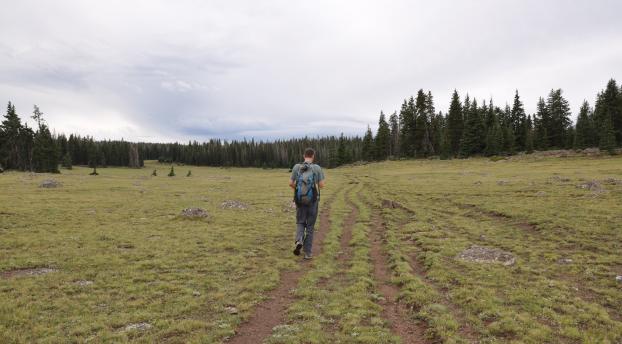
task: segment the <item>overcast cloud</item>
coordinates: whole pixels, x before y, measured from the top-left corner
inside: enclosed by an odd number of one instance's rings
[[[622,82],[622,1],[359,1],[207,1],[201,0],[15,1],[1,0],[0,23],[0,101],[13,101],[22,117],[31,114],[33,103],[39,106],[56,132],[78,133],[97,137],[146,141],[203,140],[213,137],[266,139],[322,134],[362,134],[368,123],[375,127],[380,109],[389,114],[398,109],[403,99],[422,88],[433,92],[437,110],[446,111],[453,89],[480,99],[493,99],[498,106],[510,102],[517,88],[528,112],[534,112],[538,96],[546,96],[551,88],[563,88],[575,114],[584,98],[593,103],[595,95],[613,77]]]

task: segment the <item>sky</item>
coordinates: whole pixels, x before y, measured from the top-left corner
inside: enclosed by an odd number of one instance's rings
[[[463,98],[467,94],[480,100],[492,98],[496,105],[505,106],[517,89],[528,113],[534,113],[538,97],[545,97],[551,89],[562,88],[575,116],[584,99],[593,104],[595,97],[611,77],[622,82],[622,2],[613,0],[569,1],[562,0],[378,1],[314,1],[106,0],[2,1],[0,16],[0,101],[13,101],[22,119],[31,115],[34,103],[43,111],[45,119],[57,133],[76,133],[102,139],[160,142],[241,138],[270,139],[339,134],[362,135],[367,125],[376,128],[379,113],[398,111],[403,100],[421,89],[432,91],[437,111],[446,111],[454,88]]]

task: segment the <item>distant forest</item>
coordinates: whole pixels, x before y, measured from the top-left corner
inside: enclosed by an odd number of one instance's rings
[[[597,94],[594,108],[585,100],[579,110],[576,123],[572,123],[569,103],[564,97],[561,89],[551,90],[547,97],[538,99],[536,113],[527,115],[517,90],[511,106],[499,107],[490,100],[471,99],[468,94],[462,100],[457,91],[452,94],[448,113],[436,112],[431,92],[418,91],[416,95],[404,100],[399,111],[388,116],[381,112],[376,133],[369,126],[363,137],[333,136],[267,141],[213,139],[207,142],[171,143],[151,143],[103,140],[98,142],[91,137],[76,135],[52,134],[39,108],[35,105],[32,117],[38,126],[34,129],[22,122],[10,101],[0,128],[0,168],[40,172],[59,172],[59,165],[69,169],[74,164],[95,167],[117,166],[142,167],[144,160],[157,160],[163,163],[216,166],[280,168],[289,167],[301,159],[302,153],[306,147],[316,148],[318,162],[325,167],[333,167],[358,161],[376,161],[389,159],[437,157],[441,159],[510,155],[520,152],[530,153],[535,150],[599,148],[612,153],[622,145],[622,90],[612,78],[607,84],[605,89]]]

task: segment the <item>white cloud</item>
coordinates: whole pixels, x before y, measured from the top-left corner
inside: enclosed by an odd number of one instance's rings
[[[534,111],[538,96],[545,96],[551,88],[562,88],[575,110],[586,97],[590,102],[610,77],[622,79],[622,27],[616,25],[622,6],[615,1],[574,1],[570,7],[565,1],[399,1],[323,1],[305,2],[277,1],[109,1],[103,2],[62,0],[51,2],[26,0],[11,3],[11,11],[0,11],[0,99],[15,101],[20,113],[30,112],[33,104],[39,104],[53,127],[62,132],[77,132],[103,138],[121,138],[152,141],[202,139],[216,136],[272,138],[310,134],[363,133],[368,123],[375,125],[380,110],[390,113],[399,108],[402,100],[422,88],[433,92],[438,110],[446,110],[453,89],[503,105],[511,100],[515,89],[519,90],[528,111]]]

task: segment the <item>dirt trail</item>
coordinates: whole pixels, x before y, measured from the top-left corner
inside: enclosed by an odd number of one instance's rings
[[[340,238],[340,242],[341,252],[338,257],[338,261],[342,267],[339,272],[342,272],[345,270],[345,265],[350,259],[352,254],[350,245],[349,244],[352,238],[352,231],[358,217],[359,211],[352,203],[348,202],[348,205],[352,207],[352,210],[343,223],[343,230]]]
[[[264,339],[271,335],[273,327],[285,322],[286,311],[290,304],[294,301],[294,297],[290,291],[296,287],[300,278],[304,275],[307,269],[303,269],[295,271],[286,271],[282,272],[280,282],[276,289],[269,292],[266,300],[256,306],[253,314],[246,322],[242,323],[236,331],[236,335],[231,338],[227,343],[240,344],[252,344],[261,343]],[[330,227],[330,207],[323,207],[319,214],[320,220],[319,228],[314,232],[314,244],[312,250],[313,255],[317,255],[321,252],[324,239]],[[311,263],[306,261],[301,264],[307,265]],[[327,201],[327,205],[332,203],[332,199]]]
[[[399,335],[404,343],[427,343],[424,336],[424,327],[409,319],[409,311],[406,305],[398,303],[399,288],[390,282],[391,274],[388,268],[388,261],[386,256],[382,250],[383,233],[386,229],[383,225],[382,220],[377,212],[373,213],[373,226],[370,234],[371,244],[371,249],[370,253],[374,269],[374,277],[378,285],[379,291],[385,299],[379,302],[383,309],[382,315],[389,323],[394,334]]]

